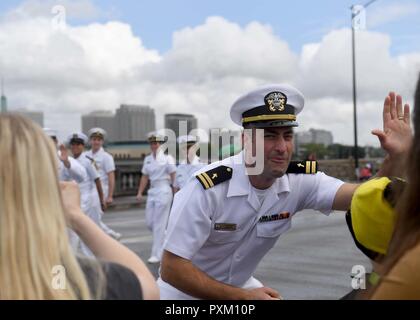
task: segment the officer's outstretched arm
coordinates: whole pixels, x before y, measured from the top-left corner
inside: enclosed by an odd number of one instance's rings
[[[350,208],[351,200],[356,189],[358,188],[359,184],[356,184],[344,183],[338,190],[336,194],[334,199],[332,208],[333,210],[346,211]]]
[[[189,295],[202,299],[227,300],[276,300],[280,298],[279,294],[276,290],[266,287],[249,290],[244,289],[225,284],[212,278],[192,264],[190,260],[185,259],[165,250],[163,256],[161,266],[161,276],[163,280],[179,290],[184,292]]]

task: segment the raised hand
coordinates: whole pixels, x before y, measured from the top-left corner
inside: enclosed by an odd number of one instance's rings
[[[383,112],[383,130],[376,129],[371,132],[378,137],[382,147],[388,153],[391,158],[402,156],[406,156],[411,146],[412,140],[412,131],[410,125],[410,109],[408,104],[405,104],[403,109],[402,102],[402,98],[400,95],[396,95],[394,92],[390,92],[388,96],[385,98]]]
[[[60,152],[59,153],[59,157],[60,159],[63,163],[66,168],[70,168],[71,166],[71,164],[69,160],[68,151],[66,147],[62,144],[59,147]]]
[[[66,147],[65,148],[64,144],[60,144],[59,149],[60,152],[59,155],[60,160],[64,162],[64,161],[68,161],[68,151]]]

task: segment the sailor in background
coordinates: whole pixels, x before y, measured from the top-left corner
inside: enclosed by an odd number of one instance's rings
[[[84,149],[88,142],[87,136],[82,133],[79,132],[69,135],[66,142],[70,149],[74,158],[83,166],[87,174],[85,179],[81,182],[79,184],[81,199],[81,207],[83,212],[88,216],[100,227],[101,215],[97,209],[96,203],[98,198],[103,200],[103,193],[99,173],[95,167],[93,161],[84,155]],[[82,254],[93,258],[94,256],[90,249],[80,240],[80,250]],[[71,236],[71,242],[76,250],[79,244],[77,235],[74,232]]]
[[[345,210],[349,208],[352,196],[358,185],[346,183],[320,172],[316,173],[316,164],[310,161],[295,164],[295,168],[306,174],[288,173],[293,150],[293,127],[297,126],[297,116],[304,108],[304,97],[296,88],[281,83],[257,88],[240,97],[231,107],[231,118],[235,123],[244,127],[244,149],[239,154],[202,168],[175,196],[169,219],[158,283],[162,299],[281,299],[280,292],[263,284],[252,276],[260,261],[276,243],[279,237],[290,229],[293,216],[302,209],[313,209],[328,214],[333,210]],[[381,174],[390,174],[386,170],[394,167],[391,159],[397,159],[398,143],[395,138],[400,135],[400,128],[386,122],[388,110],[384,105],[384,127],[383,140],[390,155]],[[255,153],[264,159],[256,162],[251,159]]]
[[[86,174],[85,170],[75,159],[68,155],[68,150],[63,144],[59,144],[56,130],[48,128],[43,128],[45,134],[51,138],[54,144],[57,149],[58,164],[59,178],[60,181],[74,181],[78,183],[82,182],[86,178]]]
[[[104,198],[96,202],[97,206],[97,210],[103,213],[106,208],[113,203],[113,195],[115,184],[115,164],[112,155],[105,151],[103,147],[106,136],[106,131],[101,128],[93,128],[88,131],[88,136],[91,149],[85,153],[88,158],[93,159],[95,166],[99,172]],[[108,227],[101,219],[100,224],[101,228],[109,235],[117,240],[121,240],[121,234]]]
[[[141,170],[142,176],[140,180],[137,197],[138,201],[141,201],[143,193],[150,180],[150,187],[147,193],[146,212],[146,222],[148,227],[153,233],[153,243],[150,257],[148,260],[149,263],[156,263],[160,262],[162,254],[164,236],[174,191],[172,187],[175,179],[176,167],[174,159],[170,155],[166,155],[160,148],[161,144],[165,141],[163,136],[153,132],[148,135],[150,146],[152,153],[145,157],[142,169]]]
[[[181,136],[177,139],[178,141],[180,153],[184,155],[185,157],[180,163],[177,167],[174,188],[176,192],[185,186],[190,179],[192,178],[194,173],[206,165],[206,164],[200,162],[200,160],[196,153],[197,153],[198,146],[197,148],[198,141],[197,137],[190,135]]]

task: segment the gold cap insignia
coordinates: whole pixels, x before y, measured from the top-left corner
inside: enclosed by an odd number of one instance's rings
[[[270,111],[274,112],[277,111],[284,111],[287,100],[286,96],[283,93],[279,92],[272,92],[268,94],[267,94],[264,99],[265,103],[268,107]]]

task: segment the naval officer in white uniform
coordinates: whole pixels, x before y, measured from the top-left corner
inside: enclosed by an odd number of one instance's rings
[[[152,263],[156,263],[160,262],[162,254],[164,236],[173,196],[173,186],[176,170],[175,162],[172,156],[164,154],[160,147],[164,141],[164,137],[154,132],[148,134],[148,138],[152,153],[145,157],[142,169],[141,170],[142,176],[140,180],[137,198],[141,202],[143,192],[150,180],[150,187],[147,193],[146,212],[146,222],[148,227],[153,233],[153,241],[151,255],[147,262]]]
[[[60,181],[74,181],[78,183],[82,182],[86,177],[86,173],[84,169],[75,159],[68,155],[68,152],[66,148],[63,144],[58,145],[57,131],[53,129],[47,128],[43,128],[44,133],[52,139],[57,149],[57,156],[59,160],[58,164],[59,178]]]
[[[101,128],[93,128],[88,131],[89,142],[91,146],[91,150],[87,151],[85,154],[88,158],[93,160],[95,166],[99,173],[104,197],[95,203],[98,205],[97,209],[101,214],[100,226],[105,232],[116,240],[120,240],[121,234],[113,230],[102,221],[102,216],[107,206],[113,204],[113,195],[115,184],[115,163],[112,155],[105,151],[103,147],[106,137],[106,131]]]
[[[177,167],[175,180],[174,185],[175,192],[179,191],[179,189],[183,188],[192,177],[194,173],[206,165],[206,164],[200,162],[200,160],[196,153],[197,153],[197,146],[198,140],[196,136],[188,135],[178,137],[178,141],[180,152],[184,154],[184,158]]]
[[[67,139],[67,143],[69,146],[75,160],[79,162],[83,166],[86,171],[86,177],[82,182],[78,183],[81,197],[81,207],[83,212],[88,216],[100,227],[101,213],[97,208],[97,203],[98,199],[103,199],[103,193],[99,173],[95,167],[93,161],[84,155],[84,149],[88,142],[87,136],[80,132],[69,134]],[[85,255],[93,258],[94,256],[90,249],[81,241],[79,243],[77,235],[74,232],[71,236],[71,242],[76,250],[80,244],[80,251]]]
[[[303,167],[303,174],[287,173],[293,150],[293,127],[297,126],[296,116],[304,107],[304,97],[298,90],[288,85],[276,84],[259,87],[239,98],[231,108],[231,119],[246,129],[243,136],[245,149],[239,154],[203,168],[187,185],[176,194],[170,215],[158,283],[162,299],[280,299],[280,294],[275,290],[265,286],[252,276],[257,265],[282,234],[291,227],[291,221],[295,213],[304,209],[315,209],[327,214],[334,210],[348,210],[354,191],[359,185],[346,183],[319,172],[314,174],[316,163],[298,163],[297,168]],[[250,163],[252,150],[256,150],[262,141],[263,165],[259,173],[251,172],[256,169],[244,162]],[[395,153],[398,142],[393,137],[393,128],[387,127],[384,116],[384,139],[389,139],[386,150],[390,154]]]

